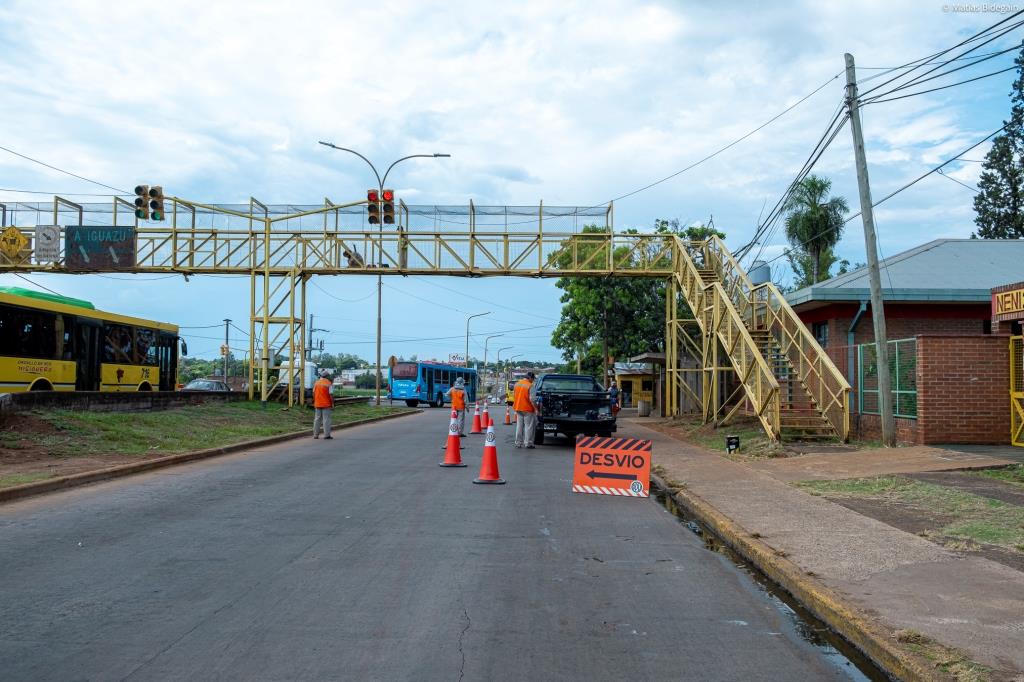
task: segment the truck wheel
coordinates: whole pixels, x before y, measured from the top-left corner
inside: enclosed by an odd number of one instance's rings
[[[408,407],[410,407],[414,408],[418,406],[419,402],[418,400],[406,400],[405,402]]]

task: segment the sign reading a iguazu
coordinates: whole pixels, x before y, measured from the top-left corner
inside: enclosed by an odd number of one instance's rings
[[[69,270],[87,271],[133,269],[136,263],[135,248],[135,231],[134,227],[100,226],[66,226],[65,231],[65,267]]]

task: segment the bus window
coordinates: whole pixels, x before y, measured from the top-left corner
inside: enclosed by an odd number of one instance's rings
[[[103,358],[105,363],[133,364],[133,336],[131,327],[124,325],[104,323]]]
[[[400,362],[396,364],[392,370],[392,377],[396,379],[413,380],[418,378],[418,364],[413,362]]]
[[[157,365],[157,356],[156,333],[154,330],[139,328],[135,330],[135,350],[133,358],[133,364],[146,365]]]

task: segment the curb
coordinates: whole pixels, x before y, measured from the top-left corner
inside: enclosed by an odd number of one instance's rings
[[[694,493],[673,487],[660,477],[651,473],[651,483],[664,494],[669,496],[730,548],[752,564],[773,582],[788,592],[820,620],[863,653],[891,677],[910,682],[928,682],[942,677],[926,659],[902,650],[890,633],[876,624],[861,610],[845,602],[839,594],[811,577],[794,563],[780,555],[770,546],[757,538]]]
[[[88,472],[68,475],[8,488],[0,489],[0,503],[32,496],[126,476],[185,463],[234,453],[239,451],[258,448],[309,436],[309,429],[301,431],[282,434],[219,447],[171,455],[146,461],[115,466]],[[421,412],[417,411],[371,417],[333,426],[331,432],[368,424],[402,417]]]

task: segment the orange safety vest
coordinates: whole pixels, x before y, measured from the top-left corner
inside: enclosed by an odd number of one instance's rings
[[[452,408],[458,410],[466,410],[465,395],[466,395],[464,390],[454,388],[450,390],[452,401]]]
[[[332,395],[331,397],[332,382],[326,378],[321,378],[315,382],[313,389],[314,408],[330,408],[334,405]]]
[[[518,412],[534,412],[535,408],[530,399],[529,394],[532,384],[528,379],[522,379],[515,384],[513,399],[513,409]]]

